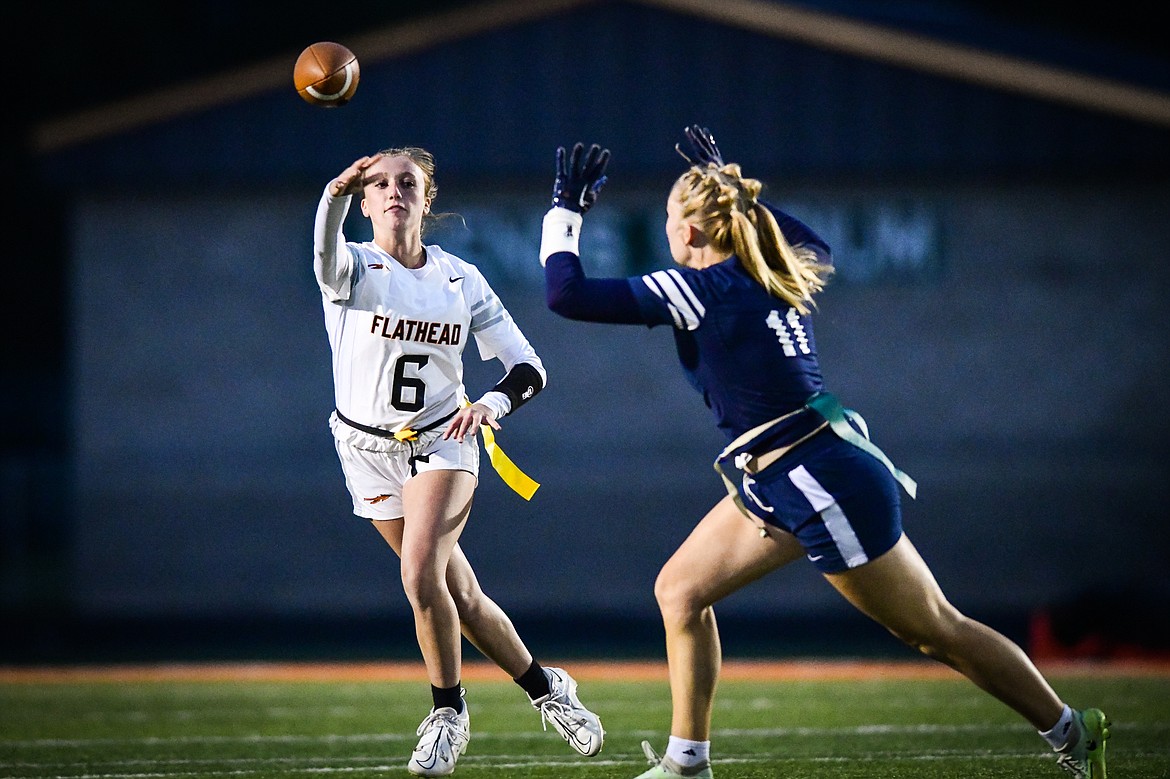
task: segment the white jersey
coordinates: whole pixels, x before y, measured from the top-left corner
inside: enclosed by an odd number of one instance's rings
[[[462,355],[469,338],[474,334],[482,360],[498,358],[507,372],[520,362],[530,363],[545,377],[542,362],[477,267],[432,245],[425,246],[426,260],[418,269],[407,269],[373,242],[347,242],[341,230],[351,196],[334,197],[326,190],[318,206],[314,232],[315,274],[322,293],[325,324],[331,348],[336,410],[350,420],[391,433],[407,428],[420,429],[453,413],[465,401]],[[386,452],[398,442],[360,432],[334,418],[330,422],[336,437],[357,446]],[[505,413],[510,404],[502,394]]]

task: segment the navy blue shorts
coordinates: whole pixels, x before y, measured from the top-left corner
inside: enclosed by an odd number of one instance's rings
[[[825,429],[755,475],[744,474],[740,490],[745,506],[764,521],[794,535],[818,569],[826,573],[841,572],[875,559],[893,547],[902,534],[899,484],[881,461]]]

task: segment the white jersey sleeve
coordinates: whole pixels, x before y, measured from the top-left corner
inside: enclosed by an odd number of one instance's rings
[[[472,316],[470,327],[483,361],[498,358],[503,365],[505,375],[521,362],[529,363],[537,370],[543,383],[547,384],[547,373],[537,353],[480,271],[472,265],[463,262],[468,274],[464,288]]]
[[[318,204],[314,226],[314,271],[318,285],[327,299],[334,301],[347,300],[351,294],[354,257],[347,245],[342,230],[343,224],[351,202],[351,195],[332,196],[327,185]]]

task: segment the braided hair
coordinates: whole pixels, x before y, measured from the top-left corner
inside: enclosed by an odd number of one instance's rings
[[[721,166],[709,162],[706,166],[692,166],[678,178],[671,194],[682,205],[682,218],[695,224],[706,236],[712,247],[719,252],[738,256],[748,273],[772,295],[785,301],[803,315],[816,306],[812,296],[822,291],[833,270],[832,266],[821,262],[813,250],[802,245],[792,246],[784,236],[771,210],[757,200],[764,185],[757,179],[744,177],[738,164],[728,163]]]

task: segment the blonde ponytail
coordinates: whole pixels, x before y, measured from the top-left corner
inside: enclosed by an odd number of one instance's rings
[[[763,186],[759,180],[743,177],[739,164],[732,163],[719,167],[712,163],[704,167],[695,166],[682,175],[676,184],[674,192],[682,205],[682,216],[698,225],[717,251],[738,256],[748,273],[772,295],[783,300],[804,315],[815,307],[814,296],[823,290],[833,267],[822,263],[812,249],[802,246],[793,247],[784,236],[772,212],[757,201]]]

